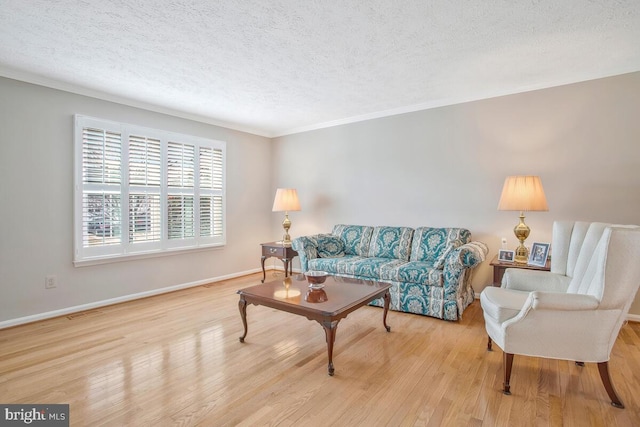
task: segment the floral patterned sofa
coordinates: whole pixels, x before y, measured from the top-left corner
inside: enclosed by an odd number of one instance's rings
[[[300,237],[293,240],[292,247],[297,251],[303,273],[310,270],[323,271],[333,275],[368,280],[384,281],[392,284],[390,309],[398,311],[421,314],[448,320],[459,320],[465,308],[474,300],[474,292],[469,281],[472,271],[485,259],[488,249],[484,243],[471,240],[470,231],[462,228],[441,228],[421,227],[417,228],[380,226],[336,225],[331,233]],[[382,306],[384,302],[380,299],[372,301],[372,305]]]

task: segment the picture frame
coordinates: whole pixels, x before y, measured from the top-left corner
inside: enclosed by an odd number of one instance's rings
[[[503,263],[513,263],[514,261],[515,252],[512,250],[508,250],[500,249],[498,253],[498,260]]]
[[[528,265],[532,266],[545,267],[547,260],[549,251],[550,243],[544,243],[534,242],[531,248],[528,261]]]

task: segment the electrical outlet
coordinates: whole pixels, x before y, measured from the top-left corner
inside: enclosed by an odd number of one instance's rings
[[[49,275],[45,277],[45,289],[52,289],[57,287],[57,279],[55,275]]]
[[[502,248],[502,249],[506,249],[507,247],[507,239],[504,237],[503,236],[501,240]]]

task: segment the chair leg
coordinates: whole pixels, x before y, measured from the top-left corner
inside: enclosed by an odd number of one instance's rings
[[[503,393],[506,395],[511,395],[510,388],[510,379],[513,361],[514,354],[505,352],[503,355],[504,380],[503,387],[504,385]]]
[[[601,379],[613,406],[617,408],[623,409],[624,405],[618,396],[614,387],[612,383],[608,368],[608,361],[606,362],[598,362],[598,368]]]
[[[490,336],[488,336],[487,350],[490,351],[492,351],[492,340]]]

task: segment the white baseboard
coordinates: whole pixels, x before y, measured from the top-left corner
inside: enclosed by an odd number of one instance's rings
[[[259,268],[242,272],[195,281],[143,292],[94,302],[27,316],[0,322],[0,329],[7,328],[24,324],[88,310],[147,297],[175,291],[179,290],[234,278],[263,271]]]
[[[627,316],[627,320],[629,321],[636,322],[640,322],[640,315],[634,314],[628,314]]]
[[[272,268],[270,269],[272,269],[280,271],[284,271],[284,266],[276,266]],[[298,274],[302,272],[301,269],[295,268],[292,269],[292,270],[294,274]],[[269,270],[269,269],[265,267],[265,270]]]
[[[201,280],[148,291],[85,304],[37,314],[4,321],[0,322],[0,329],[3,329],[24,324],[61,316],[133,300],[175,291],[188,288],[235,278],[250,274],[261,272],[260,268],[240,272]],[[640,322],[640,315],[632,314],[627,314],[627,321]],[[265,270],[277,270],[284,271],[284,266],[277,266],[274,268],[265,268]],[[293,273],[301,273],[301,269],[293,269]],[[475,299],[479,299],[480,292],[475,292]]]

